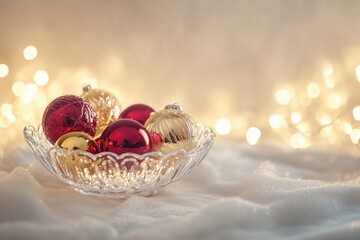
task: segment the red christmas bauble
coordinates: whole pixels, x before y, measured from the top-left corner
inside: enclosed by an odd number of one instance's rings
[[[160,149],[160,148],[164,141],[163,140],[162,136],[159,134],[155,132],[149,132],[149,134],[152,146],[152,149]]]
[[[132,105],[123,110],[119,117],[121,119],[131,119],[139,122],[144,125],[147,119],[154,113],[155,113],[155,110],[149,106],[144,104],[136,104]]]
[[[143,125],[136,121],[129,119],[122,119],[114,122],[109,125],[104,131],[101,136],[100,145],[100,150],[112,152],[118,154],[126,153],[126,152],[139,154],[143,154],[150,151],[151,148],[150,137],[148,132]]]
[[[52,101],[47,107],[44,112],[42,120],[42,125],[44,133],[46,137],[50,142],[54,144],[58,138],[67,133],[76,131],[80,132],[84,132],[94,137],[96,130],[96,115],[93,109],[89,103],[85,102],[82,98],[72,95],[66,95],[57,98]]]

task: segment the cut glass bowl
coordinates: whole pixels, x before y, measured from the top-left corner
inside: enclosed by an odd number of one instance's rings
[[[96,154],[92,154],[86,151],[76,150],[70,152],[62,148],[52,145],[46,138],[40,124],[37,130],[31,125],[24,128],[24,137],[34,155],[48,171],[64,182],[71,185],[75,190],[83,194],[107,197],[125,198],[134,195],[150,196],[159,193],[163,187],[173,182],[178,180],[195,168],[206,156],[209,152],[214,142],[215,136],[212,130],[200,122],[198,125],[198,134],[196,138],[197,146],[189,151],[181,149],[165,154],[158,152],[151,152],[141,155],[130,153],[126,153],[119,155],[109,152],[103,152]]]

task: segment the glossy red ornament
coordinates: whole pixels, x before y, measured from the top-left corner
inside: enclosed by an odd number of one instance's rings
[[[52,101],[47,107],[44,112],[42,120],[42,126],[44,133],[46,137],[50,142],[54,144],[58,138],[67,133],[76,131],[80,132],[84,132],[90,135],[90,136],[94,136],[96,131],[96,114],[90,104],[86,102],[81,98],[73,95],[67,95],[56,98]]]
[[[143,125],[136,121],[129,119],[120,119],[110,124],[104,131],[101,136],[100,145],[100,150],[112,152],[118,154],[126,153],[126,152],[139,154],[143,154],[150,151],[151,148],[150,137],[148,132]]]
[[[156,149],[160,149],[160,148],[163,143],[163,139],[161,135],[155,132],[149,132],[149,134],[152,146],[152,149],[155,149],[156,152]]]
[[[147,119],[154,113],[155,113],[155,110],[149,106],[144,104],[135,104],[128,107],[122,111],[119,117],[119,119],[131,119],[139,122],[144,125]]]

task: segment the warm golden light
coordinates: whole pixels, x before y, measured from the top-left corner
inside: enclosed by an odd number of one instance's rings
[[[256,127],[251,127],[247,130],[246,137],[247,141],[250,145],[254,145],[257,144],[261,136],[261,130]]]
[[[358,65],[355,69],[356,76],[358,81],[360,81],[360,65]]]
[[[9,73],[9,69],[7,65],[5,64],[0,64],[0,78],[2,78],[6,77]]]
[[[307,144],[305,139],[304,136],[298,133],[293,134],[290,138],[290,143],[291,147],[295,148],[296,149],[304,148],[308,147],[308,144]]]
[[[33,101],[37,92],[38,88],[37,85],[36,85],[32,83],[27,83],[29,84],[26,84],[24,92],[22,96],[22,103],[23,105],[27,105]]]
[[[301,122],[302,118],[302,114],[299,112],[293,112],[291,115],[291,121],[293,124],[297,124]]]
[[[360,139],[360,129],[356,129],[358,128],[354,129],[353,129],[350,135],[350,137],[351,141],[355,144],[358,144]]]
[[[272,114],[268,120],[269,124],[273,129],[277,129],[282,128],[287,126],[286,120],[281,115],[277,114],[273,114],[273,116]]]
[[[331,124],[332,120],[333,121],[332,117],[328,113],[322,112],[317,112],[315,117],[318,123],[323,126]]]
[[[314,98],[312,99],[319,97],[320,93],[320,89],[319,85],[314,83],[310,83],[307,87],[307,93],[309,97],[310,98]]]
[[[217,120],[215,124],[215,128],[216,132],[220,135],[225,135],[229,134],[232,128],[231,122],[227,119],[223,118],[218,120]]]
[[[353,108],[353,116],[355,120],[360,121],[360,106],[357,106]]]
[[[348,122],[343,122],[342,126],[345,134],[350,135],[352,131],[352,125]]]
[[[306,94],[305,92],[301,94],[299,98],[299,101],[300,105],[304,107],[308,107],[311,103],[311,98],[309,98],[307,92]]]
[[[280,89],[276,92],[275,97],[275,98],[278,104],[282,105],[286,105],[289,104],[289,103],[291,99],[291,94],[288,90],[284,89]]]
[[[305,134],[305,133],[309,133],[311,130],[311,125],[309,123],[305,122],[302,122],[297,125],[297,129],[301,132]]]
[[[324,84],[325,82],[326,87],[330,88],[334,88],[335,86],[336,85],[334,80],[333,77],[328,77],[324,79]]]
[[[5,103],[3,104],[2,105],[0,109],[1,114],[6,117],[7,117],[8,121],[11,123],[15,122],[16,121],[16,117],[13,114],[12,110],[13,106],[11,104]]]
[[[12,105],[7,103],[3,103],[5,104],[2,104],[0,110],[1,114],[5,116],[12,113]]]
[[[24,58],[27,60],[32,60],[36,58],[38,52],[36,47],[34,46],[28,46],[24,49],[23,54]]]
[[[334,93],[332,93],[327,96],[327,105],[332,109],[336,109],[340,107],[342,103],[342,98],[340,94]]]
[[[26,84],[23,82],[15,82],[12,86],[12,91],[15,96],[22,96],[24,92]]]
[[[38,86],[44,86],[48,83],[49,77],[48,73],[46,71],[42,70],[37,70],[39,71],[36,71],[33,77],[35,82]]]
[[[333,74],[333,66],[330,64],[326,64],[328,65],[324,67],[323,71],[323,75],[326,79],[326,77],[331,77]]]

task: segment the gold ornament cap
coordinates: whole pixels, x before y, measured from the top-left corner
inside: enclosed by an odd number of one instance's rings
[[[175,104],[166,105],[164,109],[160,111],[153,114],[145,123],[145,127],[149,132],[151,134],[155,133],[161,136],[162,140],[160,144],[153,144],[152,151],[160,151],[166,153],[179,149],[183,149],[188,151],[196,147],[197,143],[196,138],[197,132],[197,128],[196,124],[192,118],[188,114],[184,112],[179,104],[175,103]]]

